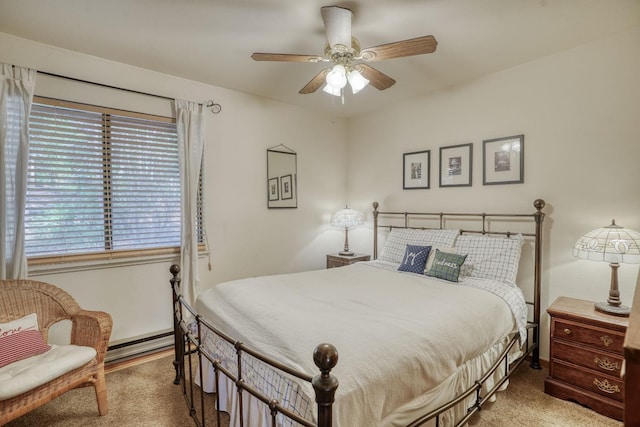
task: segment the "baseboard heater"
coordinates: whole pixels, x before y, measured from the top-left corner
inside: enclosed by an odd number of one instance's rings
[[[105,363],[113,362],[131,358],[172,347],[174,345],[173,330],[167,330],[147,335],[144,335],[112,343],[108,348],[105,358]]]

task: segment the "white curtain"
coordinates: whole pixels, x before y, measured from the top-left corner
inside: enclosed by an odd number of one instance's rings
[[[0,279],[18,279],[27,277],[27,262],[24,243],[25,239],[25,229],[24,231],[29,140],[28,131],[29,117],[34,93],[36,70],[0,63]]]
[[[181,215],[181,246],[180,257],[182,294],[188,303],[192,305],[199,293],[198,256],[197,225],[197,199],[204,144],[204,117],[202,105],[190,101],[176,100],[176,118],[179,152],[179,161],[181,184],[181,204],[182,208]]]

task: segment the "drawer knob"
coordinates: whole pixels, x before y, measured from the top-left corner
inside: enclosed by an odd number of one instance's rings
[[[616,385],[614,384],[610,384],[607,379],[600,381],[596,378],[594,378],[594,380],[593,384],[597,386],[601,391],[611,394],[615,393],[619,393],[621,392],[620,388]]]
[[[571,330],[567,328],[566,329],[565,327],[564,332],[566,335],[570,335],[571,334]]]
[[[600,338],[600,340],[603,342],[604,346],[608,347],[609,345],[613,343],[613,339],[606,335],[605,335]]]
[[[603,369],[610,371],[615,371],[620,369],[620,366],[618,362],[612,362],[607,358],[600,359],[599,357],[595,357],[594,361],[596,365]]]

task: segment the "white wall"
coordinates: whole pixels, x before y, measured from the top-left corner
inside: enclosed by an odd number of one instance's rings
[[[43,71],[156,94],[199,101],[212,99],[223,106],[218,116],[207,112],[205,158],[205,218],[211,252],[211,271],[207,267],[208,259],[201,259],[201,284],[207,287],[224,280],[250,276],[324,268],[326,253],[340,247],[344,235],[328,226],[330,215],[345,204],[346,186],[346,122],[313,112],[234,91],[186,80],[37,43],[0,33],[0,62],[31,67]],[[114,319],[113,342],[153,333],[171,328],[171,307],[168,268],[175,259],[149,264],[112,268],[39,275],[32,278],[53,283],[70,292],[84,308],[110,312]],[[35,94],[158,114],[172,115],[171,102],[39,75]],[[298,152],[298,209],[267,209],[266,180],[266,148],[283,143]]]
[[[351,120],[349,126],[348,198],[353,208],[368,210],[372,201],[378,200],[385,209],[424,209],[495,212],[501,210],[534,212],[532,201],[538,197],[547,200],[543,270],[542,307],[544,311],[559,295],[604,302],[608,294],[610,270],[607,264],[574,259],[571,255],[572,246],[582,234],[600,226],[608,225],[613,217],[618,224],[640,231],[640,65],[640,26],[624,33],[491,75],[474,82],[400,104]],[[482,140],[516,134],[525,134],[525,184],[482,186]],[[473,146],[473,187],[438,189],[439,147],[471,142]],[[431,189],[402,191],[402,153],[431,149]],[[638,265],[622,265],[619,272],[622,303],[631,304]],[[362,233],[353,233],[352,246],[358,250],[368,250],[371,240]],[[543,313],[542,358],[548,358],[548,316]]]

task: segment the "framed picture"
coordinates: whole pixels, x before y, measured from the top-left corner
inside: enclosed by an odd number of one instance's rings
[[[403,189],[430,189],[430,150],[424,150],[426,151],[412,152],[403,154]]]
[[[268,191],[269,201],[275,201],[279,200],[279,178],[275,177],[268,180]]]
[[[493,139],[483,141],[483,185],[505,184],[524,183],[524,135],[515,135],[515,136]]]
[[[292,175],[285,175],[280,178],[281,188],[281,199],[284,200],[292,199],[293,197],[292,182]]]
[[[459,187],[472,185],[472,159],[473,147],[472,143],[464,144],[442,147],[440,147],[440,165],[439,169],[440,173],[439,187]]]

